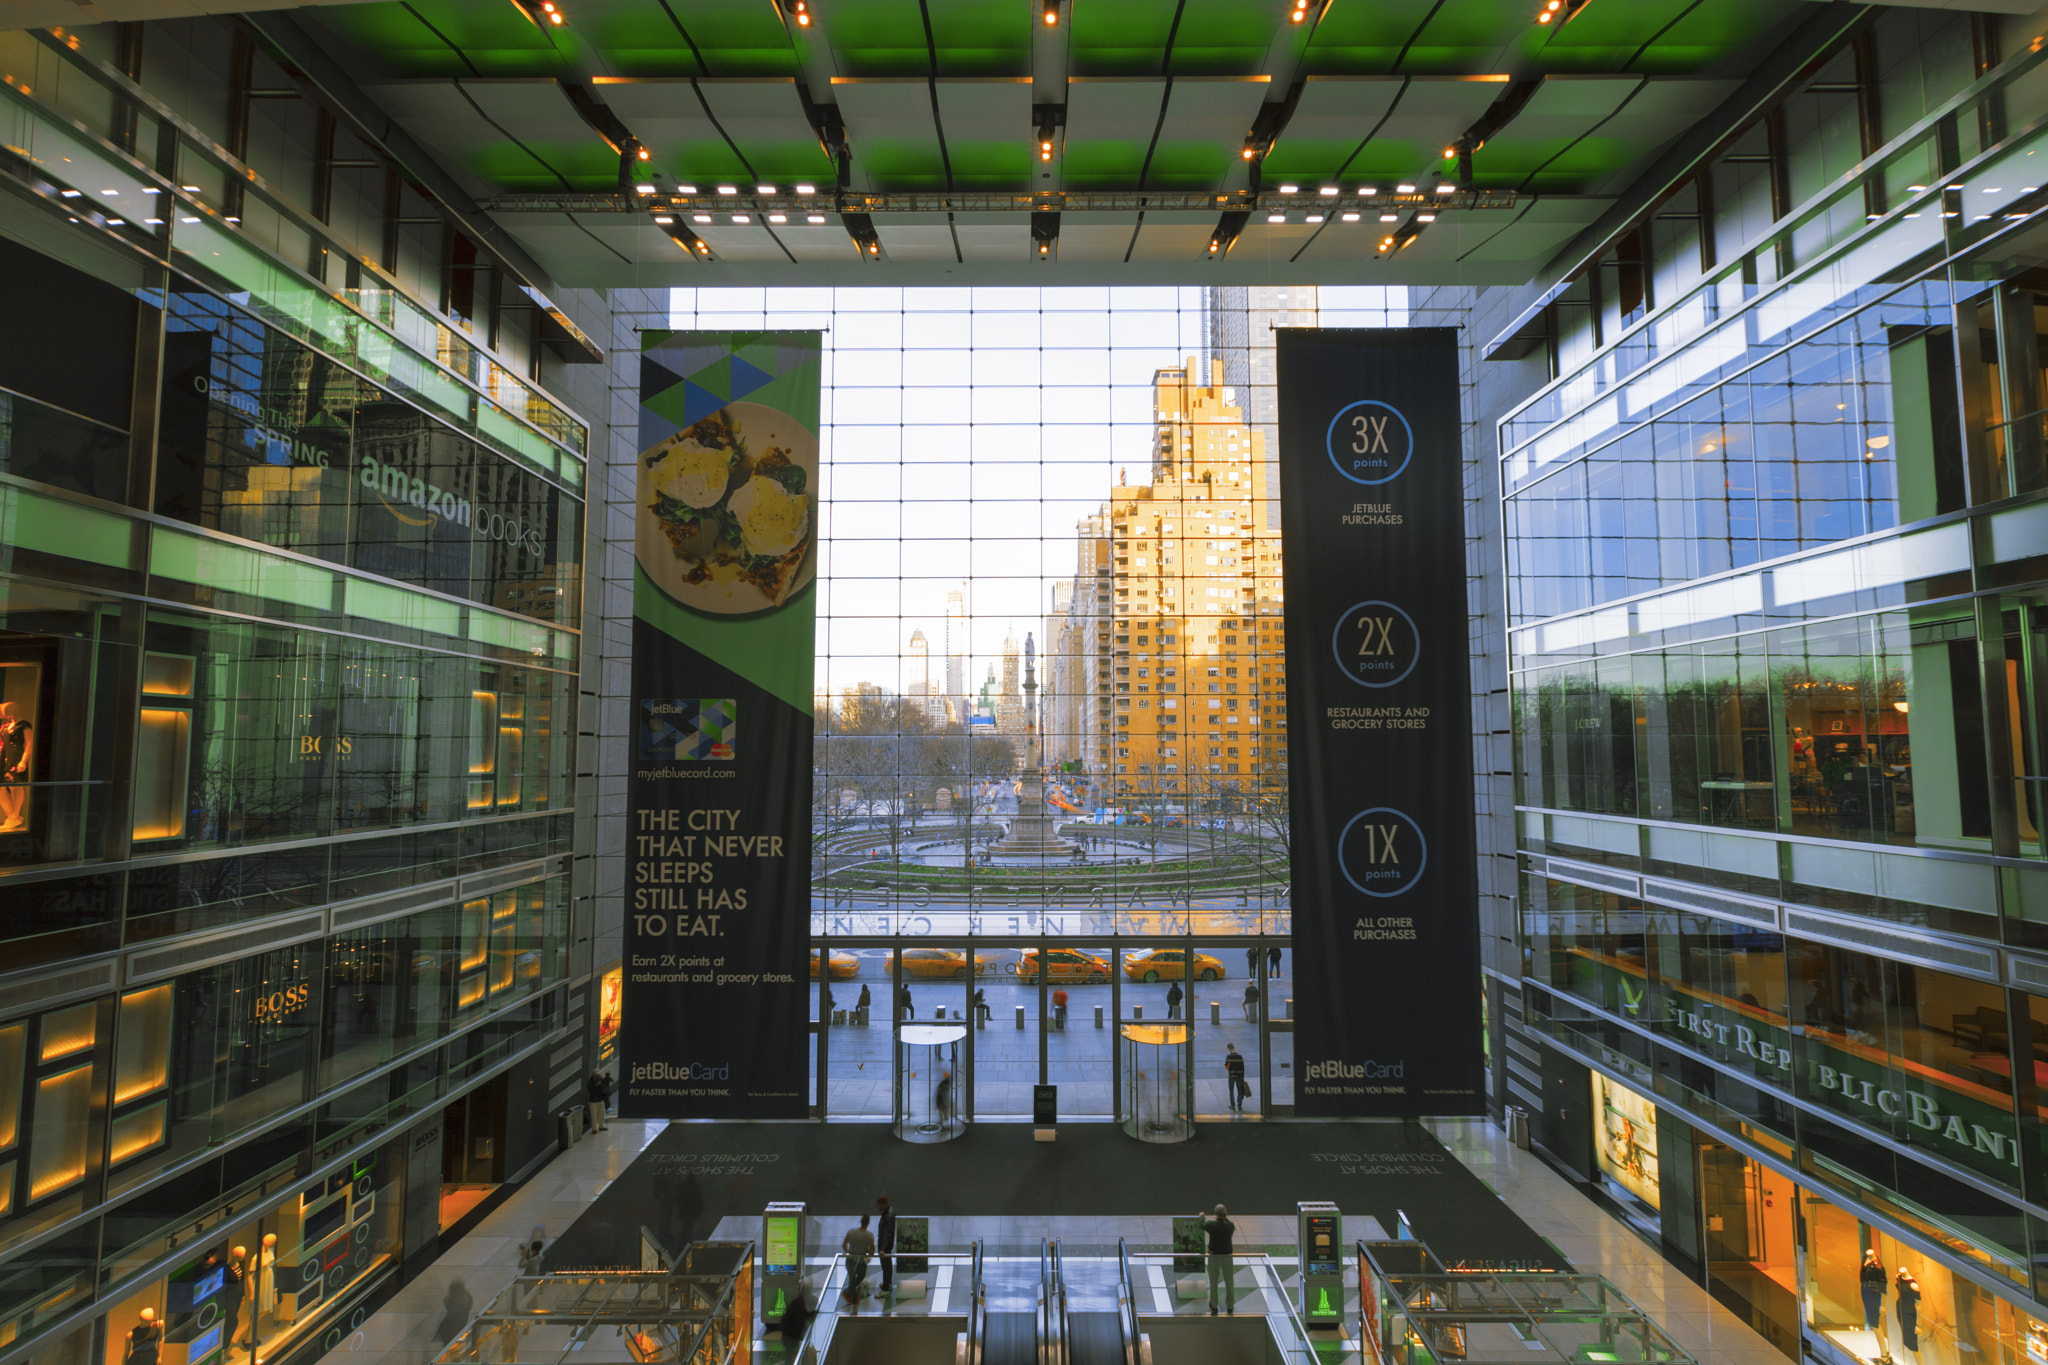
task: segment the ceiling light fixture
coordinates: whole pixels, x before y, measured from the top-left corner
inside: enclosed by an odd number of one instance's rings
[[[60,192],[60,197],[67,198],[72,198],[79,197],[81,192],[75,189],[65,189]]]
[[[787,215],[782,213],[772,213],[767,216],[767,221],[772,224],[785,224],[787,221]]]
[[[679,184],[677,188],[678,193],[684,195],[696,195],[698,191],[696,186],[692,184]]]
[[[674,220],[672,216],[658,215],[654,219],[655,223],[661,225],[668,225],[673,224]]]
[[[1369,185],[1358,186],[1357,193],[1360,197],[1371,197],[1377,195],[1377,190],[1375,186]]]
[[[816,190],[814,185],[806,183],[799,183],[794,187],[796,195],[803,196],[809,196],[815,194]]]
[[[1284,183],[1279,186],[1279,193],[1289,195],[1297,193],[1299,189],[1299,185],[1288,183]]]
[[[1268,213],[1266,221],[1269,223],[1284,223],[1286,220],[1286,214],[1276,212],[1274,213]]]
[[[1051,27],[1057,25],[1059,16],[1058,11],[1058,0],[1042,0],[1042,17],[1044,25]]]
[[[1393,213],[1384,213],[1379,216],[1379,221],[1384,222],[1394,222],[1398,220],[1398,215]]]
[[[1308,4],[1308,0],[1296,0],[1290,21],[1297,23],[1305,22]]]
[[[1416,185],[1412,183],[1403,182],[1396,185],[1396,192],[1400,194],[1411,194],[1416,192]]]
[[[716,187],[716,192],[720,195],[736,195],[738,191],[735,185],[721,184]]]
[[[1436,215],[1433,213],[1421,213],[1416,216],[1419,222],[1427,223],[1436,221]]]
[[[1311,224],[1324,222],[1325,215],[1318,213],[1307,214],[1306,221]]]
[[[1341,215],[1341,221],[1348,222],[1355,222],[1360,220],[1360,214],[1356,212],[1346,212]]]
[[[635,185],[635,192],[642,195],[651,195],[657,193],[657,186],[651,183],[639,183]]]
[[[643,162],[651,160],[651,152],[642,145],[637,151],[637,156],[639,160]]]
[[[823,225],[826,221],[826,217],[821,214],[812,214],[807,216],[806,220],[809,224],[818,225]]]
[[[708,224],[712,222],[711,214],[699,213],[692,216],[693,221],[700,224]]]
[[[1318,195],[1325,197],[1334,197],[1339,193],[1339,189],[1336,185],[1319,187]]]
[[[775,186],[771,184],[761,184],[757,186],[757,193],[761,195],[768,196],[774,195],[777,191]]]
[[[565,21],[563,14],[552,0],[542,0],[540,8],[550,24],[558,26],[562,25]]]
[[[1436,193],[1440,195],[1454,193],[1458,187],[1453,183],[1441,183],[1437,186]]]
[[[750,223],[751,219],[750,215],[742,213],[730,214],[731,223],[744,225]]]
[[[200,192],[200,187],[196,185],[183,185],[180,187],[184,192],[196,193]]]
[[[110,188],[101,190],[102,194],[106,196],[117,196],[121,192],[117,189]]]
[[[1253,145],[1248,141],[1242,150],[1241,154],[1243,159],[1248,160],[1254,159],[1256,153]]]
[[[807,0],[793,0],[792,12],[796,22],[800,27],[808,27],[812,21],[812,17],[809,11]]]

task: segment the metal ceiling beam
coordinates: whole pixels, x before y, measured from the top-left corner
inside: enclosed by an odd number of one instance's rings
[[[639,195],[527,192],[489,196],[480,202],[485,212],[627,214],[658,213],[829,213],[871,215],[915,213],[1204,212],[1300,212],[1335,213],[1341,210],[1513,210],[1521,200],[1515,190],[1461,190],[1449,194],[1382,192],[1368,198],[1350,194],[1329,198],[1310,193],[1283,194],[1277,191],[1079,191],[999,192],[963,191],[843,192],[837,195]]]

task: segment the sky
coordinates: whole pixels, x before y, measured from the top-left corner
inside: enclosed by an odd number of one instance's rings
[[[1041,631],[1055,582],[1074,573],[1076,522],[1101,508],[1121,472],[1133,483],[1148,482],[1153,441],[1153,373],[1204,355],[1203,289],[1194,287],[1058,288],[734,288],[673,290],[671,324],[680,328],[817,328],[826,331],[821,443],[818,688],[836,694],[861,681],[906,691],[903,655],[913,630],[923,629],[942,685],[947,593],[965,583],[970,635],[969,688],[979,687],[1009,632]],[[1390,290],[1324,290],[1324,325],[1386,325]]]

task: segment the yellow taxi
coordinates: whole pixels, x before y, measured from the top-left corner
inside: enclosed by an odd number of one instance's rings
[[[860,971],[860,959],[849,953],[832,951],[829,958],[829,974],[832,979],[841,980],[857,976]],[[820,963],[820,954],[814,951],[810,956],[809,976],[813,981],[818,978]]]
[[[1189,951],[1181,948],[1169,948],[1134,954],[1123,963],[1123,970],[1130,979],[1148,982],[1185,979],[1184,973]],[[1226,974],[1220,960],[1196,951],[1192,956],[1192,969],[1195,980],[1210,981],[1220,979]]]
[[[1041,969],[1038,949],[1022,950],[1014,969],[1019,979],[1037,982],[1043,969],[1047,980],[1056,983],[1102,983],[1110,980],[1110,964],[1101,957],[1075,949],[1056,948],[1047,950],[1045,967]]]
[[[965,950],[942,948],[904,949],[903,956],[903,972],[906,977],[964,979],[968,976],[967,955]],[[992,954],[975,954],[974,975],[985,977],[995,960]]]

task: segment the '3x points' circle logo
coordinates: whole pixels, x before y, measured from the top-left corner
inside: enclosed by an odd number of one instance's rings
[[[1326,448],[1335,469],[1347,479],[1363,485],[1385,484],[1403,472],[1412,458],[1414,447],[1413,432],[1403,415],[1390,405],[1376,400],[1360,400],[1341,409],[1332,420],[1326,436]]]

